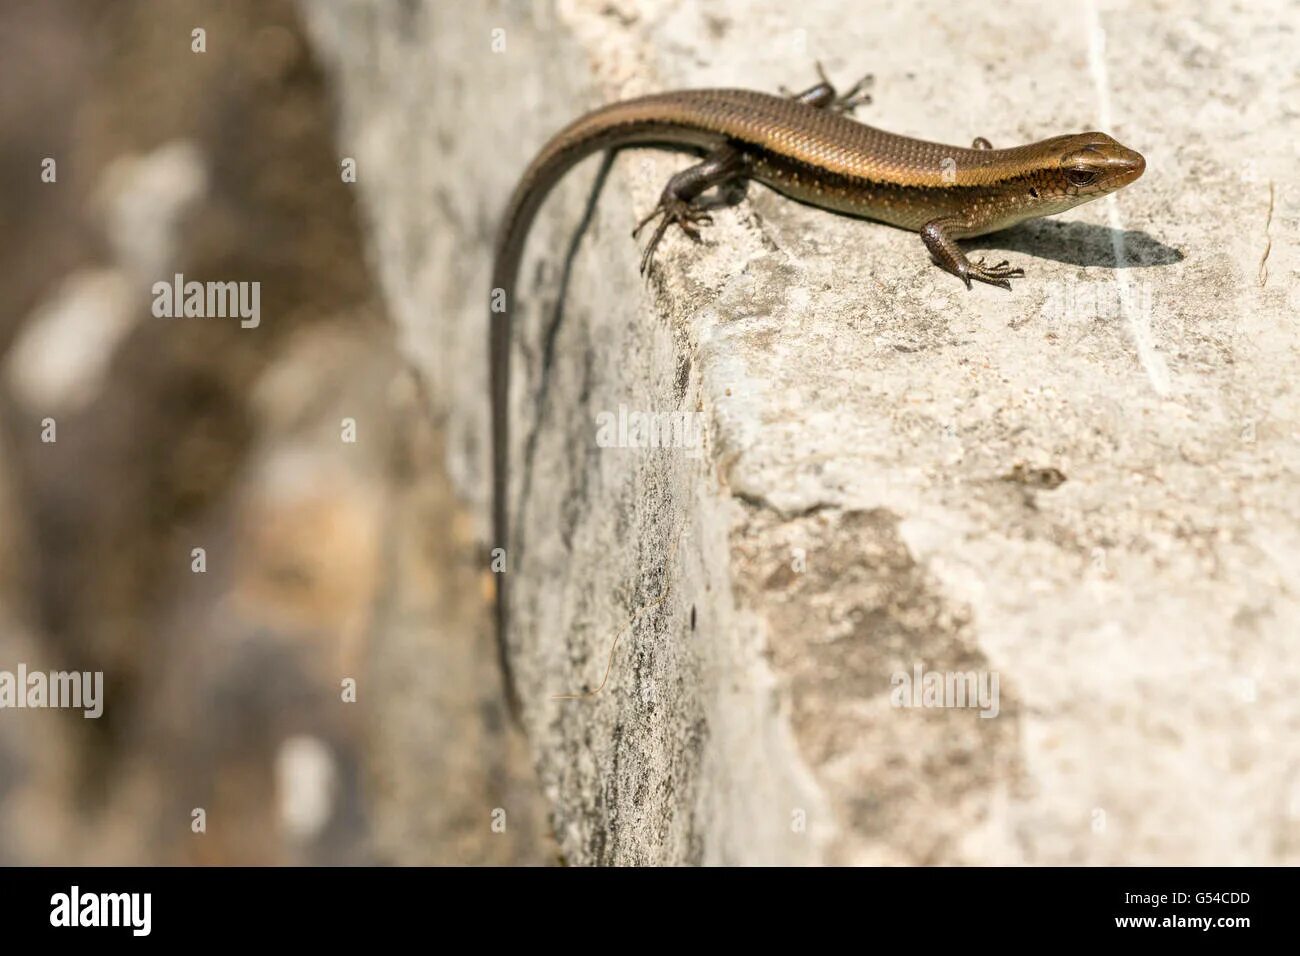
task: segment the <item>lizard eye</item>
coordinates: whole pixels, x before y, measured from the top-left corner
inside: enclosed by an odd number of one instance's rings
[[[1097,177],[1097,172],[1091,169],[1085,168],[1066,168],[1065,175],[1069,183],[1077,187],[1085,187],[1093,183]]]

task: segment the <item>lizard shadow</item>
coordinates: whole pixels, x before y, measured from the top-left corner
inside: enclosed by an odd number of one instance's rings
[[[603,156],[590,190],[581,219],[573,231],[565,252],[556,288],[554,306],[549,310],[541,335],[541,351],[535,405],[537,411],[534,422],[525,439],[522,466],[522,485],[517,506],[518,514],[530,498],[538,439],[548,414],[551,376],[554,366],[559,330],[562,321],[574,264],[583,240],[589,231],[601,196],[614,162],[616,151],[607,151]],[[519,554],[523,551],[523,527],[517,533]]]
[[[1114,230],[1107,226],[1080,222],[1039,220],[1018,225],[1004,231],[963,241],[968,251],[993,249],[1022,253],[1078,266],[1122,267],[1127,268],[1170,265],[1182,261],[1185,257],[1181,250],[1168,246],[1141,230],[1125,230],[1122,235],[1125,261],[1117,265],[1113,245]]]

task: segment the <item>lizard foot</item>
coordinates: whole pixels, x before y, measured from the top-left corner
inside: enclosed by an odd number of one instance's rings
[[[698,243],[702,240],[697,226],[712,224],[712,217],[696,205],[676,197],[669,196],[662,199],[655,209],[638,224],[632,233],[634,240],[648,224],[657,218],[661,217],[649,241],[641,259],[640,271],[644,276],[651,264],[656,249],[670,225],[676,224],[694,241]]]
[[[1024,269],[1011,267],[1008,261],[1004,260],[992,266],[984,266],[984,259],[980,258],[971,263],[963,277],[969,290],[972,279],[1009,290],[1011,286],[1009,279],[1024,277]]]

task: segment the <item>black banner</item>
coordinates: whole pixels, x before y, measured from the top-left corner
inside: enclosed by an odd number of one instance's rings
[[[679,869],[46,869],[0,871],[0,909],[6,942],[75,936],[80,943],[96,939],[231,942],[273,940],[337,945],[350,940],[372,942],[399,933],[436,942],[470,935],[492,945],[504,938],[537,945],[614,946],[631,931],[638,943],[678,946],[699,929],[707,940],[719,933],[732,943],[750,937],[764,942],[776,930],[877,939],[904,936],[928,943],[939,940],[982,942],[1063,938],[1187,942],[1199,939],[1230,946],[1242,943],[1257,929],[1282,930],[1281,911],[1294,894],[1294,873],[1284,869]]]

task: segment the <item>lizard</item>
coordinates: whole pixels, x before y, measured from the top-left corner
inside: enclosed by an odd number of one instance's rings
[[[639,263],[642,274],[651,268],[654,253],[669,228],[675,225],[697,243],[717,201],[740,202],[747,182],[756,181],[792,199],[836,213],[868,219],[917,232],[935,264],[971,288],[974,281],[1010,290],[1010,280],[1025,274],[1005,261],[990,265],[968,258],[956,241],[1001,230],[1029,219],[1057,214],[1126,186],[1144,174],[1145,158],[1100,131],[1066,134],[1015,147],[995,148],[981,136],[968,147],[949,146],[888,132],[853,120],[848,114],[868,99],[866,77],[841,96],[818,66],[820,82],[800,94],[782,95],[739,89],[676,90],[610,103],[575,119],[552,137],[527,167],[508,201],[494,245],[489,341],[492,448],[492,531],[494,548],[508,555],[508,479],[511,319],[518,270],[529,228],[549,191],[575,164],[596,153],[642,146],[695,153],[701,161],[671,176],[652,212],[634,229],[633,236],[657,220]],[[504,566],[494,577],[498,656],[512,713],[518,714],[519,702],[508,657],[508,596]]]

